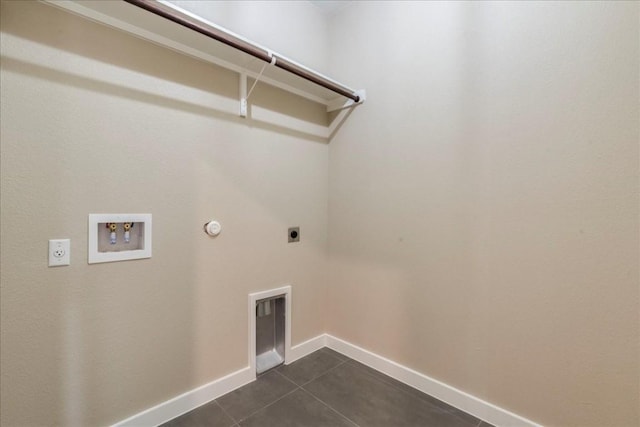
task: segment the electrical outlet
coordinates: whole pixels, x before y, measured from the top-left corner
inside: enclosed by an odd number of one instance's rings
[[[292,227],[288,229],[288,241],[289,243],[294,242],[299,242],[300,240],[300,228],[298,227]]]
[[[70,265],[70,239],[54,239],[49,241],[49,267]]]

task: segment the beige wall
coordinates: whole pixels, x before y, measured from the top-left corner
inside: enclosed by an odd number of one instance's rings
[[[1,425],[95,425],[112,423],[247,365],[247,293],[293,283],[293,343],[298,343],[326,331],[543,424],[570,426],[638,426],[639,319],[638,224],[638,5],[633,3],[517,3],[355,2],[327,21],[307,2],[217,2],[204,9],[201,2],[176,3],[297,60],[368,91],[368,102],[354,111],[329,146],[299,134],[236,117],[237,76],[37,3],[2,1],[1,145]],[[93,212],[151,212],[154,217],[154,255],[150,260],[86,265],[87,214]],[[326,120],[320,107],[258,85],[253,101],[316,123]],[[52,269],[45,266],[48,238],[72,238],[72,266]],[[224,233],[213,241],[202,234],[201,225],[213,216],[222,221]],[[301,225],[303,242],[286,245],[286,226]],[[326,269],[327,235],[332,264]]]
[[[247,293],[293,284],[293,344],[324,333],[324,295],[327,225],[328,145],[288,131],[244,120],[224,111],[229,104],[237,108],[238,76],[98,25],[38,2],[2,2],[1,277],[1,425],[6,426],[64,425],[92,426],[112,423],[248,365]],[[147,260],[87,265],[87,214],[103,212],[153,213],[153,257]],[[314,121],[327,120],[321,107],[258,86],[254,96],[266,105]],[[71,238],[71,267],[47,268],[47,239]],[[215,216],[224,228],[218,239],[208,238],[202,231],[202,224]],[[303,240],[294,246],[286,243],[287,226],[300,225]],[[294,35],[313,44],[319,34]],[[280,14],[281,21],[300,19],[294,15]],[[280,38],[292,38],[283,25]]]
[[[176,5],[276,52],[321,72],[327,72],[327,47],[328,43],[327,30],[328,21],[322,11],[311,3],[306,1],[274,0],[245,0],[241,1],[227,0],[204,1],[200,0],[170,0]]]
[[[638,3],[608,2],[467,3],[459,2],[356,2],[331,20],[329,52],[332,76],[367,88],[368,102],[354,112],[330,145],[329,228],[330,263],[328,332],[542,424],[560,426],[639,426],[639,371],[638,174],[639,140]]]

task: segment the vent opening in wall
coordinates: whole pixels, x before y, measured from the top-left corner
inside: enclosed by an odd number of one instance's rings
[[[256,373],[260,374],[265,372],[284,363],[285,357],[285,296],[278,296],[268,299],[258,300],[256,304]]]
[[[284,363],[291,363],[291,297],[292,287],[288,285],[278,288],[249,294],[249,358],[251,371],[258,375],[263,373]]]

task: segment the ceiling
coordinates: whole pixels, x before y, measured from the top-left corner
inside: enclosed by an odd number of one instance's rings
[[[324,13],[328,15],[332,15],[336,13],[344,8],[353,2],[352,0],[307,0],[309,1],[324,12]]]

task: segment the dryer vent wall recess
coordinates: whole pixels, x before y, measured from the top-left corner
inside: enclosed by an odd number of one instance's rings
[[[90,214],[88,228],[88,264],[150,258],[152,254],[152,214]]]

